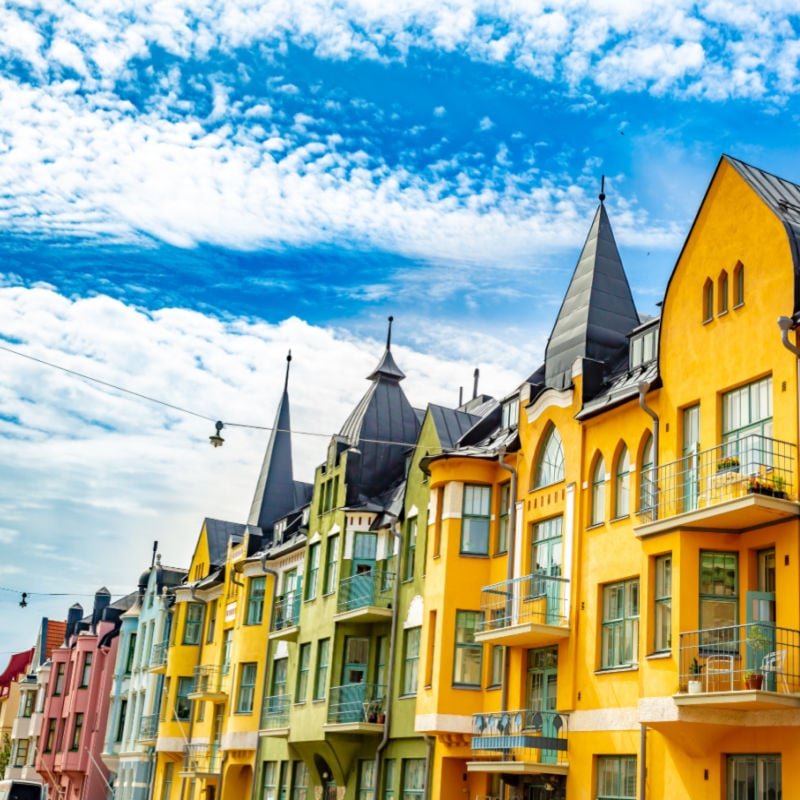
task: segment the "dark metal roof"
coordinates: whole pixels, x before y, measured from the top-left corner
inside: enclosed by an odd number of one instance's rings
[[[580,356],[602,362],[616,361],[627,345],[626,334],[640,322],[605,208],[601,201],[595,215],[546,348],[545,361],[545,382],[548,387],[564,389],[572,385],[571,370],[573,362]]]
[[[248,524],[261,528],[267,536],[271,534],[275,522],[297,505],[296,488],[293,478],[293,466],[292,462],[290,409],[288,391],[288,383],[291,354],[288,354],[287,361],[284,388],[278,407],[273,428],[270,434],[248,519]]]
[[[223,566],[226,560],[229,537],[233,537],[235,543],[240,542],[243,538],[246,526],[242,524],[209,518],[205,518],[204,524],[206,529],[210,562],[210,566]]]
[[[580,420],[585,419],[619,404],[630,400],[638,396],[638,387],[641,382],[654,383],[658,376],[658,361],[654,360],[633,370],[625,372],[610,380],[607,387],[592,399],[586,402],[581,410],[575,417]]]
[[[727,155],[723,155],[721,160],[730,164],[783,223],[786,229],[792,254],[795,272],[794,314],[800,311],[800,186]]]
[[[429,410],[437,432],[442,448],[453,448],[457,442],[481,417],[476,414],[471,414],[460,410],[447,408],[439,405],[429,404]]]

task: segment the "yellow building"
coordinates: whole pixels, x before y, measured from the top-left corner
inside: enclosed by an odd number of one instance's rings
[[[450,453],[425,460],[431,487],[422,664],[426,678],[417,698],[417,729],[435,736],[431,797],[580,798],[788,798],[800,783],[800,748],[790,728],[800,722],[800,543],[797,500],[798,382],[795,328],[800,317],[800,188],[725,156],[719,164],[666,289],[661,320],[641,320],[635,309],[602,199],[546,349],[545,363]],[[785,344],[775,321],[784,315]]]

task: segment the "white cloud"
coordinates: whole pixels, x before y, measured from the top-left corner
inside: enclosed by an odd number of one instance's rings
[[[479,130],[484,132],[490,130],[494,127],[494,123],[489,116],[483,116],[479,122]]]

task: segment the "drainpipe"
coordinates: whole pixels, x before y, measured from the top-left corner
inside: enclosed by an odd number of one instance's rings
[[[653,475],[652,486],[655,496],[658,492],[657,479],[659,459],[659,417],[653,409],[646,403],[646,394],[649,390],[651,385],[649,381],[642,381],[638,384],[639,398],[639,405],[653,420],[653,460],[652,475]],[[658,502],[653,511],[657,517]]]
[[[398,551],[397,567],[393,592],[393,602],[390,641],[390,647],[388,657],[386,704],[383,735],[375,753],[375,790],[376,796],[381,785],[382,759],[383,751],[388,744],[391,718],[393,681],[396,649],[397,625],[399,610],[399,600],[400,578],[403,555],[403,533],[396,530],[392,532]]]
[[[426,751],[424,772],[425,776],[425,799],[430,800],[431,795],[430,791],[434,749],[435,749],[436,737],[426,734],[423,737],[426,744]]]
[[[511,479],[509,495],[510,501],[508,525],[509,525],[509,533],[507,565],[507,580],[513,591],[514,565],[514,557],[516,545],[516,506],[517,484],[517,472],[515,468],[504,460],[507,453],[505,449],[498,455],[498,462],[499,466],[511,473]],[[501,694],[501,711],[507,711],[508,699],[508,684],[510,668],[507,650],[504,650],[503,679]]]
[[[645,723],[640,723],[640,745],[639,768],[639,800],[646,800],[646,779],[647,775],[646,764],[647,742],[647,727]]]
[[[799,360],[800,358],[800,348],[793,344],[789,337],[789,331],[794,330],[796,326],[792,318],[784,316],[778,318],[778,325],[781,331],[781,340],[784,347],[795,355]],[[796,384],[800,392],[800,361],[797,361],[797,377]],[[798,422],[797,435],[800,439],[800,399],[798,402]]]

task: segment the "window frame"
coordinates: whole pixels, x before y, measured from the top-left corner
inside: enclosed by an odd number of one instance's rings
[[[421,625],[404,630],[403,663],[402,686],[401,696],[405,697],[416,696],[418,687],[420,650],[421,644]]]
[[[630,478],[631,473],[630,462],[630,451],[624,442],[620,451],[617,457],[615,468],[614,505],[614,519],[620,519],[628,517],[630,514],[631,503]]]
[[[654,612],[653,625],[654,629],[653,648],[653,653],[671,652],[672,646],[672,552],[659,555],[654,558]],[[667,641],[662,640],[666,629]]]
[[[405,559],[403,571],[403,580],[407,582],[413,580],[416,563],[416,554],[418,534],[418,518],[416,515],[408,518],[406,526],[405,547]]]
[[[85,718],[85,712],[76,712],[73,722],[72,729],[72,735],[69,748],[70,752],[79,752],[82,734]]]
[[[782,764],[781,753],[728,753],[725,760],[725,800],[746,800],[749,794],[737,794],[735,788],[732,784],[734,779],[733,768],[738,764],[745,764],[749,761],[753,763],[754,788],[756,800],[765,800],[770,797],[782,796]],[[770,793],[769,789],[774,787],[764,786],[765,768],[770,762],[777,767],[777,794]]]
[[[81,676],[78,688],[83,689],[88,688],[91,676],[91,672],[93,657],[93,653],[90,651],[86,651],[83,656],[81,668]]]
[[[596,459],[591,477],[591,497],[590,520],[590,526],[600,525],[605,522],[605,491],[606,475],[605,464],[603,456],[599,455]]]
[[[470,556],[488,556],[491,522],[492,486],[487,484],[465,483],[463,487],[462,509],[461,520],[460,554]],[[467,513],[467,507],[468,501],[473,512]],[[485,508],[485,513],[475,513],[476,506],[482,512]],[[477,539],[479,534],[480,538],[476,543],[472,539]],[[471,532],[475,527],[475,535]]]
[[[194,681],[192,677],[184,676],[178,676],[176,684],[174,710],[174,717],[175,721],[185,722],[191,720],[192,702],[188,697],[192,690]],[[185,715],[181,715],[180,710],[180,700],[185,703],[186,710]]]
[[[327,696],[327,688],[328,676],[330,665],[330,636],[317,640],[317,656],[315,668],[313,701],[324,700]]]
[[[702,322],[705,324],[712,321],[714,317],[714,283],[709,276],[706,280],[703,286],[702,302],[703,304],[703,315]]]
[[[426,788],[425,783],[425,768],[424,770],[425,759],[411,758],[403,758],[401,765],[401,781],[400,794],[401,800],[423,800]],[[410,785],[409,776],[418,779],[413,782],[419,785]]]
[[[624,580],[609,583],[602,585],[601,652],[600,671],[638,667],[639,649],[640,601],[640,586],[638,576]],[[609,616],[612,592],[622,591],[622,602],[618,604],[622,612],[621,616]],[[633,610],[633,598],[635,598],[635,614]]]
[[[728,298],[729,292],[729,279],[727,271],[723,269],[720,274],[718,280],[717,314],[719,316],[726,314],[729,309],[729,302]]]
[[[327,536],[326,551],[326,558],[325,571],[323,585],[323,595],[328,595],[334,593],[337,587],[338,563],[340,538],[339,534],[335,534]]]
[[[136,631],[131,631],[127,640],[128,644],[125,663],[124,674],[129,675],[133,672],[134,662],[135,664],[136,645],[138,637]],[[82,676],[82,687],[83,685],[83,674]],[[86,682],[86,686],[88,686],[88,679]]]
[[[182,645],[194,646],[201,644],[204,616],[204,603],[191,602],[186,604],[186,609],[183,632]],[[196,620],[190,616],[195,611],[199,611],[199,616]]]
[[[292,771],[291,800],[308,800],[309,778],[309,772],[305,763],[302,759],[292,760]]]
[[[309,544],[307,557],[306,570],[306,577],[304,589],[304,597],[305,601],[310,601],[316,598],[318,587],[319,564],[320,558],[320,541]]]
[[[744,305],[745,279],[744,266],[741,262],[737,262],[733,272],[734,280],[734,301],[733,308],[735,309]]]
[[[637,759],[636,755],[621,754],[623,755],[596,755],[596,800],[636,800],[637,794]],[[614,784],[611,794],[603,789],[607,788],[602,785],[605,771],[607,767],[613,767],[617,774],[609,776]],[[632,793],[628,791],[625,785],[627,781]]]
[[[30,750],[30,738],[20,738],[15,741],[13,760],[11,762],[12,766],[18,769],[26,766]],[[20,753],[22,750],[22,755],[20,758]],[[24,749],[22,746],[24,743]]]
[[[458,609],[455,614],[453,665],[452,687],[457,688],[478,688],[482,687],[483,663],[483,644],[474,640],[474,634],[480,627],[483,616],[482,612],[478,611]],[[478,654],[476,680],[472,682],[458,679],[464,677],[465,666],[468,662],[459,665],[459,650],[464,650]],[[463,627],[465,632],[472,632],[473,639],[459,640],[459,627]],[[472,626],[460,624],[459,620],[467,617],[468,614],[474,623]]]
[[[247,605],[244,624],[248,626],[263,624],[266,589],[266,576],[254,576],[249,579],[248,584],[248,590]]]
[[[298,649],[298,660],[294,702],[297,704],[305,703],[308,695],[308,681],[311,664],[311,648],[312,642],[301,642]]]
[[[494,555],[506,554],[508,551],[508,540],[511,499],[511,480],[500,483],[498,488],[499,500],[497,534]]]
[[[565,460],[563,448],[563,443],[557,428],[554,424],[550,423],[549,429],[547,429],[541,442],[537,457],[534,473],[533,489],[539,489],[554,485],[565,480]]]
[[[255,704],[255,692],[257,680],[258,662],[242,662],[239,667],[239,680],[237,693],[236,714],[252,714]]]
[[[700,645],[701,651],[739,655],[737,628],[740,617],[740,568],[738,551],[731,551],[702,549],[699,554],[698,565],[698,618],[700,634]],[[706,587],[709,591],[704,591],[704,571],[711,571],[712,575],[719,570],[722,578],[722,588],[726,589],[727,579],[723,573],[730,568],[733,564],[733,592],[728,594],[716,592],[714,588],[719,581],[712,580]],[[704,617],[712,611],[708,606],[713,604],[719,612],[721,605],[729,608],[733,611],[731,623],[723,625],[705,626]],[[709,631],[717,631],[710,635]]]

